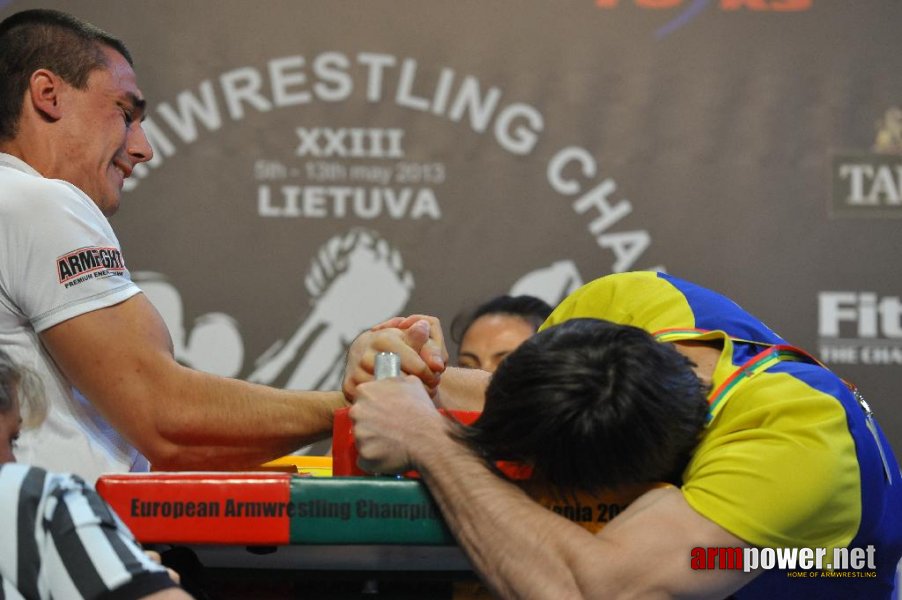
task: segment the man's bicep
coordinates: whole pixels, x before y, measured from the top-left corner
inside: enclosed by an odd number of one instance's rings
[[[174,366],[170,336],[162,319],[144,295],[138,294],[118,304],[83,314],[51,327],[41,333],[42,342],[67,379],[88,398],[103,415],[118,429],[128,425],[149,408],[144,400],[155,393],[152,389],[165,381],[163,374],[168,367]]]

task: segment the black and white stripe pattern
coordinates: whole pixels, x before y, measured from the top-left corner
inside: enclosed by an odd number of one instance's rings
[[[11,463],[0,465],[0,573],[2,580],[0,599],[95,598],[111,592],[128,590],[131,597],[147,594],[173,585],[166,571],[145,555],[127,528],[90,486],[76,476],[65,474],[52,474],[38,468]]]

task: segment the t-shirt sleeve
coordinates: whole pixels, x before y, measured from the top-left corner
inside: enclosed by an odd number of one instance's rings
[[[165,569],[147,556],[124,524],[93,488],[78,477],[67,473],[51,473],[39,468],[15,463],[0,464],[0,524],[4,533],[0,538],[0,582],[12,597],[38,597],[43,589],[53,598],[134,598],[175,586]]]
[[[742,393],[730,398],[703,438],[684,476],[683,493],[688,503],[700,513],[743,540],[762,547],[837,547],[847,545],[855,535],[861,519],[860,477],[854,442],[849,431],[844,409],[836,399],[807,385],[787,374],[767,374],[758,378]]]
[[[94,489],[75,475],[50,475],[52,482],[48,487],[43,511],[45,538],[44,563],[51,589],[58,592],[54,597],[70,597],[71,586],[84,598],[139,597],[131,594],[139,592],[147,594],[173,586],[166,569],[149,558],[140,547],[129,530]]]
[[[118,242],[109,224],[84,195],[64,183],[50,180],[36,180],[26,189],[4,191],[15,196],[15,201],[4,203],[0,228],[6,241],[6,256],[1,259],[0,282],[7,302],[39,332],[78,315],[119,303],[141,291],[131,280]]]

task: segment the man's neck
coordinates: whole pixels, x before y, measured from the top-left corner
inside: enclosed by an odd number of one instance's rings
[[[706,385],[710,386],[712,382],[714,372],[722,351],[722,343],[713,341],[677,341],[673,343],[676,350],[688,358],[694,365],[693,369],[701,381]]]
[[[4,141],[0,143],[0,153],[8,154],[9,155],[14,156],[22,160],[24,160],[18,150],[17,146],[14,141]]]
[[[27,164],[33,169],[43,174],[43,171],[40,164],[35,164],[35,160],[30,160],[30,154],[25,146],[15,139],[0,142],[0,152],[7,154],[16,158]]]

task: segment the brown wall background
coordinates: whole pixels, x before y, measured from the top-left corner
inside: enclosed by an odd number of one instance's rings
[[[330,387],[336,379],[344,346],[360,329],[395,314],[427,311],[449,321],[461,309],[513,288],[555,299],[577,284],[614,271],[659,268],[728,294],[792,342],[818,355],[865,392],[896,450],[902,449],[902,277],[900,231],[902,212],[902,4],[894,0],[571,0],[538,1],[338,0],[223,1],[9,0],[0,3],[0,17],[35,5],[65,9],[122,37],[135,55],[139,82],[150,102],[148,123],[158,158],[137,175],[114,222],[130,269],[169,321],[180,360],[208,370],[290,387]]]

